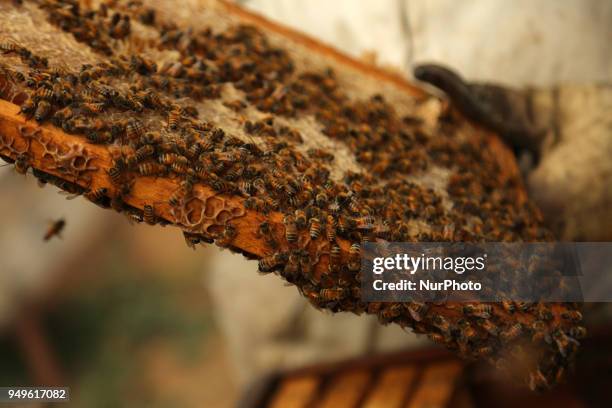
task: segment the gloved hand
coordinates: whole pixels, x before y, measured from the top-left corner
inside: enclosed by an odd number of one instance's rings
[[[492,84],[483,84],[467,82],[450,69],[439,65],[418,65],[414,70],[414,78],[428,83],[443,91],[458,110],[470,119],[496,132],[514,149],[528,186],[531,198],[539,205],[549,226],[557,235],[559,239],[577,241],[612,240],[612,85],[565,85],[549,89],[534,89],[518,90]],[[525,165],[525,151],[532,156],[535,167]]]

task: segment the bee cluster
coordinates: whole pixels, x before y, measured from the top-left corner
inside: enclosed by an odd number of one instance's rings
[[[441,113],[434,130],[424,127],[420,116],[400,115],[382,94],[363,99],[355,98],[334,69],[301,69],[288,51],[273,44],[264,33],[254,26],[237,23],[220,30],[205,26],[197,30],[166,21],[139,1],[106,1],[93,9],[73,0],[40,0],[33,2],[46,13],[49,22],[100,54],[101,62],[84,64],[75,69],[53,67],[46,59],[13,42],[0,44],[0,54],[12,65],[1,67],[0,98],[13,100],[17,90],[22,93],[21,112],[39,123],[50,123],[93,144],[106,147],[114,162],[107,172],[113,188],[85,189],[36,170],[33,175],[101,205],[127,212],[136,222],[165,223],[155,212],[156,205],[170,205],[173,223],[183,227],[188,245],[212,241],[229,248],[240,231],[230,222],[252,211],[262,215],[257,234],[268,253],[258,261],[261,273],[275,272],[294,285],[319,309],[376,314],[383,323],[393,322],[429,336],[464,355],[499,361],[499,351],[527,337],[547,350],[529,379],[533,388],[554,384],[568,365],[582,332],[573,305],[469,305],[405,303],[366,303],[361,300],[360,253],[363,241],[538,241],[551,239],[536,209],[522,198],[518,179],[505,177],[482,133],[463,138],[457,131],[461,124],[452,109]],[[313,118],[325,136],[348,149],[361,171],[343,170],[338,178],[332,174],[337,161],[333,152],[320,146],[306,147],[307,138],[300,129],[286,124],[301,118]],[[130,196],[133,181],[141,177],[177,179],[181,186],[163,203],[145,203],[142,211],[127,206],[123,201]],[[75,168],[74,179],[93,169],[84,151],[57,152],[45,144],[45,151],[64,168]],[[136,51],[124,46],[139,29],[154,33],[156,40],[148,49]],[[231,132],[201,107],[217,104],[240,125]],[[419,181],[438,168],[451,175],[442,190]],[[213,198],[204,197],[195,187],[203,184],[217,192]],[[16,168],[28,169],[27,152],[22,151]],[[1,139],[0,152],[10,153],[10,140]],[[230,203],[224,196],[241,197],[242,207]],[[169,52],[163,62],[153,58],[161,52]],[[571,319],[560,316],[559,309],[571,314]],[[326,258],[327,268],[316,268]]]

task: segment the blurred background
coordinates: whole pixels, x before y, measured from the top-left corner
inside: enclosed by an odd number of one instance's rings
[[[431,406],[476,406],[456,385],[468,374],[483,389],[495,377],[487,368],[466,366],[428,341],[394,327],[381,327],[373,317],[323,313],[308,306],[293,287],[285,286],[278,277],[258,275],[256,263],[213,247],[187,248],[178,229],[132,225],[122,216],[85,203],[84,199],[67,200],[53,187],[37,188],[34,177],[17,175],[10,166],[0,168],[0,187],[5,198],[0,203],[0,385],[56,384],[72,387],[73,406],[84,407],[224,407],[265,397],[272,377],[279,389],[297,401],[320,386],[322,371],[329,378],[343,367],[353,374],[333,385],[345,390],[345,400],[330,402],[330,406],[342,406],[351,400],[346,390],[384,385],[385,395],[394,389],[403,390],[397,398],[404,401],[417,372],[406,367],[419,366],[418,377],[434,385],[427,391],[413,391]],[[543,208],[553,203],[556,217],[563,220],[561,234],[568,240],[606,240],[612,230],[610,179],[612,175],[612,115],[612,52],[608,46],[612,35],[612,2],[605,0],[549,0],[529,1],[475,0],[470,2],[394,0],[356,2],[352,0],[242,0],[241,5],[318,38],[355,57],[367,60],[408,76],[415,62],[434,61],[452,66],[468,78],[564,95],[558,102],[568,129],[550,150],[550,156],[525,180]],[[557,406],[586,406],[572,400],[578,389],[594,398],[612,383],[611,365],[595,366],[610,361],[607,348],[596,342],[589,349],[596,358],[583,358],[583,369],[601,368],[599,381],[557,389],[552,396]],[[66,217],[67,225],[61,236],[45,244],[42,239],[51,221]],[[300,381],[284,384],[273,373],[283,373]],[[383,366],[403,363],[401,369],[386,373]],[[548,406],[544,398],[526,405]],[[568,172],[568,151],[572,168],[583,172]],[[558,207],[559,199],[574,204]],[[317,374],[304,369],[316,365]],[[525,391],[512,391],[514,397]]]

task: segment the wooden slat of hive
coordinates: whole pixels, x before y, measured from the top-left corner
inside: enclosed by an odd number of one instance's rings
[[[425,367],[420,379],[415,386],[416,388],[414,395],[406,405],[407,408],[443,408],[447,407],[456,385],[458,379],[462,371],[460,362],[445,362],[432,364]]]
[[[417,366],[402,366],[386,368],[380,375],[377,381],[369,392],[363,404],[363,408],[400,408],[411,392],[417,373]]]
[[[282,380],[268,406],[271,408],[303,408],[308,407],[311,401],[315,400],[317,391],[320,384],[321,378],[314,376],[297,376],[286,378]]]
[[[313,404],[318,408],[357,407],[363,397],[368,389],[368,385],[371,379],[371,373],[366,370],[354,370],[347,372],[335,375],[331,381],[323,391],[321,397]]]

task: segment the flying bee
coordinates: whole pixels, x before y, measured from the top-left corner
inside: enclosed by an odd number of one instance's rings
[[[34,117],[37,122],[41,122],[45,120],[47,118],[51,111],[51,105],[48,101],[44,100],[43,100],[38,103],[34,116]]]
[[[51,224],[44,236],[43,239],[45,242],[48,241],[55,236],[61,237],[60,236],[62,235],[60,235],[66,224],[65,220],[63,218],[55,221]]]
[[[321,225],[320,220],[316,217],[314,217],[309,219],[309,234],[311,239],[314,240],[318,239],[320,235],[321,229]]]
[[[485,319],[489,319],[492,314],[492,309],[491,305],[482,304],[474,305],[468,304],[463,307],[464,314],[479,317]]]
[[[346,290],[342,288],[332,288],[328,289],[322,289],[320,292],[320,297],[325,301],[338,301],[342,299],[346,294]]]
[[[288,257],[286,253],[275,253],[275,254],[267,256],[259,260],[259,271],[263,273],[268,273],[273,271],[278,268],[287,261]]]
[[[516,339],[522,332],[522,324],[520,323],[516,323],[507,329],[502,331],[501,330],[500,336],[501,340],[507,342]]]
[[[215,241],[217,245],[224,248],[229,247],[234,239],[237,235],[237,231],[236,227],[230,224],[226,224],[224,229],[220,236]]]
[[[294,217],[290,215],[286,215],[283,220],[283,221],[285,228],[285,235],[287,242],[292,243],[296,242],[298,237],[297,230],[297,228]]]
[[[155,210],[153,205],[145,204],[143,207],[143,218],[145,222],[149,225],[155,225],[157,221],[157,218],[155,214]]]

